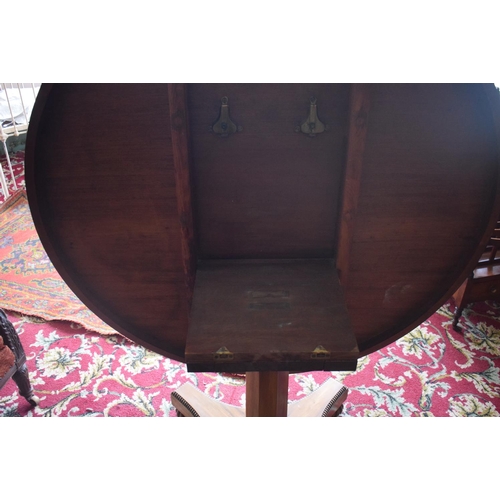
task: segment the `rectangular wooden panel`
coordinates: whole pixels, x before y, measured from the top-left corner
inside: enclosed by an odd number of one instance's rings
[[[198,266],[185,355],[189,371],[268,371],[348,370],[355,369],[358,350],[351,328],[333,259],[287,260],[217,260],[200,262]]]
[[[336,247],[337,218],[346,144],[349,84],[193,84],[188,87],[197,226],[199,234],[200,258],[329,258],[334,256]],[[219,117],[222,97],[227,97],[230,119],[243,129],[224,138],[210,131],[210,127]],[[316,98],[318,119],[327,126],[327,130],[313,137],[295,130],[309,115],[312,95]]]

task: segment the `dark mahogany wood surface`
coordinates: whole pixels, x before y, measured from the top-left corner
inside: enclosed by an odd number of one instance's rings
[[[359,191],[348,261],[348,280],[343,283],[353,328],[361,351],[366,352],[379,348],[421,322],[458,287],[473,267],[485,245],[498,213],[499,138],[496,120],[498,116],[498,90],[480,85],[454,84],[422,85],[366,85],[362,91],[371,107],[363,118],[367,126]]]
[[[221,371],[219,367],[230,363],[237,372],[274,370],[295,371],[336,370],[354,370],[359,356],[355,337],[352,333],[343,295],[333,259],[225,260],[200,261],[198,268],[186,348],[186,364],[191,371]]]
[[[55,266],[69,285],[86,304],[112,326],[132,339],[177,359],[183,359],[188,320],[187,288],[185,282],[185,261],[182,250],[170,120],[168,90],[166,85],[139,85],[69,84],[55,85],[44,94],[34,113],[43,111],[40,117],[34,114],[35,131],[27,138],[26,179],[29,202],[40,238]]]
[[[188,86],[195,188],[196,210],[200,258],[328,258],[336,255],[336,228],[342,188],[341,184],[344,168],[349,98],[349,85],[305,84],[207,84]],[[228,97],[231,118],[244,130],[224,139],[208,131],[209,124],[217,119],[222,96]],[[308,116],[311,96],[316,98],[319,118],[329,129],[313,138],[294,131]]]
[[[185,361],[191,299],[196,303],[196,275],[210,260],[271,259],[329,260],[336,262],[352,331],[361,356],[390,343],[427,318],[457,289],[474,267],[499,214],[499,96],[493,85],[471,84],[251,84],[56,85],[43,85],[34,109],[27,140],[26,181],[30,205],[40,238],[56,268],[79,297],[97,314],[127,337],[172,358]],[[223,96],[229,99],[230,116],[243,130],[222,138],[208,130],[218,117]],[[330,128],[313,138],[294,130],[308,117],[310,96],[316,96],[319,119]],[[290,337],[287,350],[308,337],[302,332]],[[304,306],[304,323],[309,320]]]

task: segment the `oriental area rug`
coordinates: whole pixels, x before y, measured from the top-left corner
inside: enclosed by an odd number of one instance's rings
[[[17,331],[27,356],[27,365],[35,395],[40,399],[39,406],[33,408],[20,395],[12,379],[0,391],[0,416],[29,417],[71,416],[86,417],[116,416],[121,417],[175,417],[175,411],[170,400],[170,394],[182,384],[188,382],[218,400],[238,406],[245,405],[245,380],[243,376],[218,373],[188,373],[184,364],[166,358],[135,344],[115,333],[82,305],[55,272],[36,235],[22,189],[24,183],[22,154],[18,153],[13,163],[20,191],[1,204],[0,241],[0,307],[4,308]],[[500,304],[492,302],[475,303],[465,310],[460,321],[462,332],[457,332],[451,327],[455,305],[451,299],[426,321],[407,335],[385,348],[360,359],[356,372],[313,372],[290,375],[289,402],[307,396],[330,377],[342,383],[350,390],[340,417],[473,417],[500,416]]]
[[[55,319],[76,321],[91,330],[106,334],[115,332],[87,309],[84,305],[69,289],[54,268],[43,248],[34,227],[28,203],[24,189],[19,189],[0,206],[0,307],[28,314],[36,315],[47,320]]]

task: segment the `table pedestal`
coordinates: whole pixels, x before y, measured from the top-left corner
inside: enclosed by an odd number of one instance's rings
[[[342,405],[347,397],[348,391],[346,387],[332,379],[328,380],[315,391],[306,397],[288,404],[288,381],[289,373],[282,371],[270,371],[266,372],[246,372],[246,409],[217,401],[187,382],[171,394],[172,403],[176,409],[178,416],[191,417],[310,417],[323,417],[338,416],[342,410]]]

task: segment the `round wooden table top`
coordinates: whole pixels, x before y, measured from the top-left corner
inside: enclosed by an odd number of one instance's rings
[[[419,325],[449,298],[471,272],[500,212],[499,91],[491,84],[88,84],[43,84],[34,108],[28,134],[26,153],[26,183],[30,207],[42,243],[59,273],[82,301],[112,327],[134,341],[174,359],[184,361],[196,268],[203,261],[276,259],[332,260],[338,270],[351,326],[361,356],[387,345]],[[240,129],[224,137],[211,127],[226,114]],[[313,137],[300,131],[300,125],[317,119],[327,127]]]

